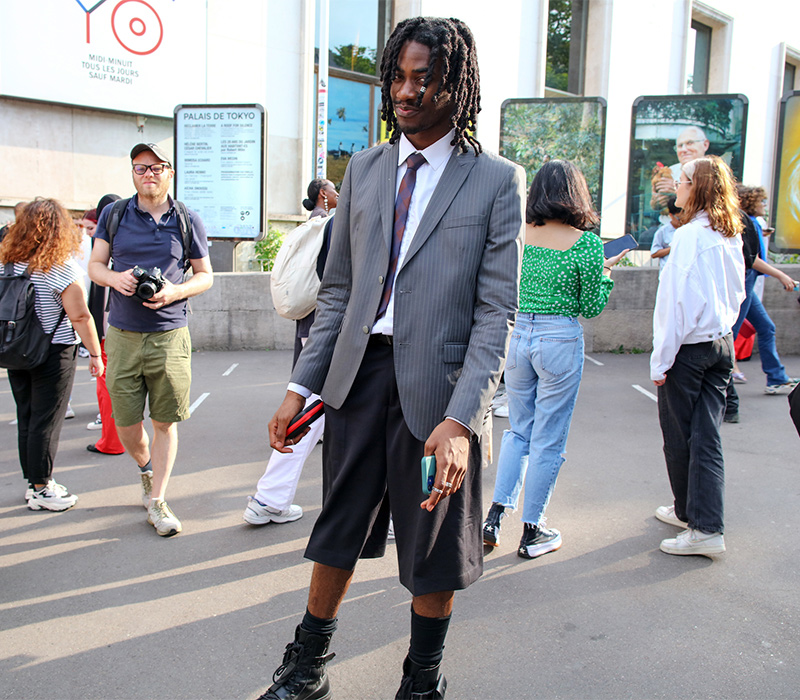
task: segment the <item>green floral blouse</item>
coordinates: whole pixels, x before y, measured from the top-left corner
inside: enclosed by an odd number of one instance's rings
[[[591,318],[598,315],[606,305],[614,282],[608,277],[603,275],[603,246],[600,238],[592,232],[585,232],[570,249],[563,251],[529,245],[524,245],[520,290],[520,312],[535,313]]]

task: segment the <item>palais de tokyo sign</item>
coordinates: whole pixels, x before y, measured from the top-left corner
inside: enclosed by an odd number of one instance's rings
[[[264,194],[265,172],[266,118],[263,106],[256,104],[204,105],[179,105],[174,111],[175,175],[174,182],[176,198],[200,214],[209,238],[258,239],[265,230],[265,201]]]
[[[0,5],[0,95],[171,118],[176,102],[200,102],[205,96],[205,72],[201,67],[205,65],[206,41],[206,0],[49,0],[45,3],[31,0],[4,0]]]

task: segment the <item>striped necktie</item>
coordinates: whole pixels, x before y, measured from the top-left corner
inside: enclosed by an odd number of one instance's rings
[[[417,169],[426,161],[424,156],[419,153],[413,153],[406,160],[407,169],[400,184],[396,200],[391,255],[381,300],[376,316],[376,320],[382,317],[385,313],[389,303],[396,274],[399,255],[408,216],[410,202],[415,187]]]

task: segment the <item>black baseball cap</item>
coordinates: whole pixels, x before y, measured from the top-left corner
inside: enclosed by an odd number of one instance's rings
[[[168,164],[171,166],[171,160],[164,150],[156,144],[152,143],[139,143],[133,147],[130,153],[131,160],[144,151],[151,151],[159,160]]]

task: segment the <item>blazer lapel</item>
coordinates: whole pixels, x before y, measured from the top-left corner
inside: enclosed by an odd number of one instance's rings
[[[382,157],[379,169],[378,198],[378,208],[381,220],[381,228],[387,251],[391,252],[394,220],[395,196],[397,169],[397,164],[399,144],[395,144],[386,149]]]
[[[477,159],[471,149],[468,153],[454,153],[449,160],[426,209],[404,259],[403,266],[407,263],[420,248],[431,234],[458,192],[469,174]]]

